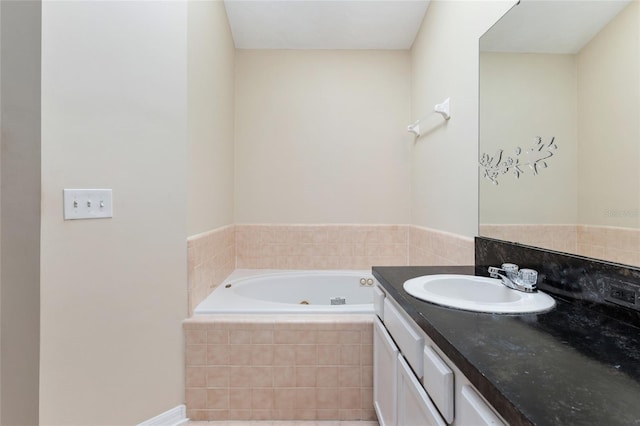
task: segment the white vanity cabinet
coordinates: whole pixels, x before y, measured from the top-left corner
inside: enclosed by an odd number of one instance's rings
[[[429,398],[387,331],[381,321],[377,320],[374,325],[374,407],[381,426],[411,425],[420,426],[445,426],[446,424]]]
[[[434,343],[382,288],[376,288],[376,313],[379,317],[374,324],[374,406],[381,426],[424,426],[435,425],[474,426],[503,425],[507,424],[484,399],[461,372]]]

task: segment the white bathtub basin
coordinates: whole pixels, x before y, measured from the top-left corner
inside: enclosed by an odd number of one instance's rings
[[[293,271],[277,270],[236,270],[204,300],[194,310],[194,314],[217,314],[221,313],[242,314],[254,313],[259,314],[298,314],[302,313],[323,314],[366,314],[373,313],[373,287],[374,279],[370,271],[346,270],[331,271],[327,270],[297,270]],[[340,300],[342,304],[333,305],[332,299]],[[365,285],[361,284],[363,277]]]
[[[477,312],[496,313],[531,313],[547,311],[555,306],[555,300],[548,295],[539,291],[534,293],[527,293],[507,288],[500,280],[491,278],[463,275],[429,275],[411,279],[402,284],[406,292],[417,298],[429,302],[453,308]]]

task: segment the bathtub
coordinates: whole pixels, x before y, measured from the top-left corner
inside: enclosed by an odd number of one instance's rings
[[[370,271],[358,271],[350,270],[334,271],[316,270],[298,271],[254,270],[236,270],[202,302],[195,308],[194,315],[225,313],[256,313],[260,314],[275,313],[289,314],[302,313],[316,314],[373,313],[373,289],[375,280]]]

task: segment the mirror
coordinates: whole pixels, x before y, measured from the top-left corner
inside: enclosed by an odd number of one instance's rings
[[[640,16],[639,1],[547,1],[523,0],[504,15],[480,40],[480,90],[479,153],[480,157],[479,208],[479,235],[640,267]]]

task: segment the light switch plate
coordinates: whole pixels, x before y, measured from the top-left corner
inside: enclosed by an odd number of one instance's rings
[[[112,204],[112,189],[63,189],[64,220],[108,218],[113,217]]]

